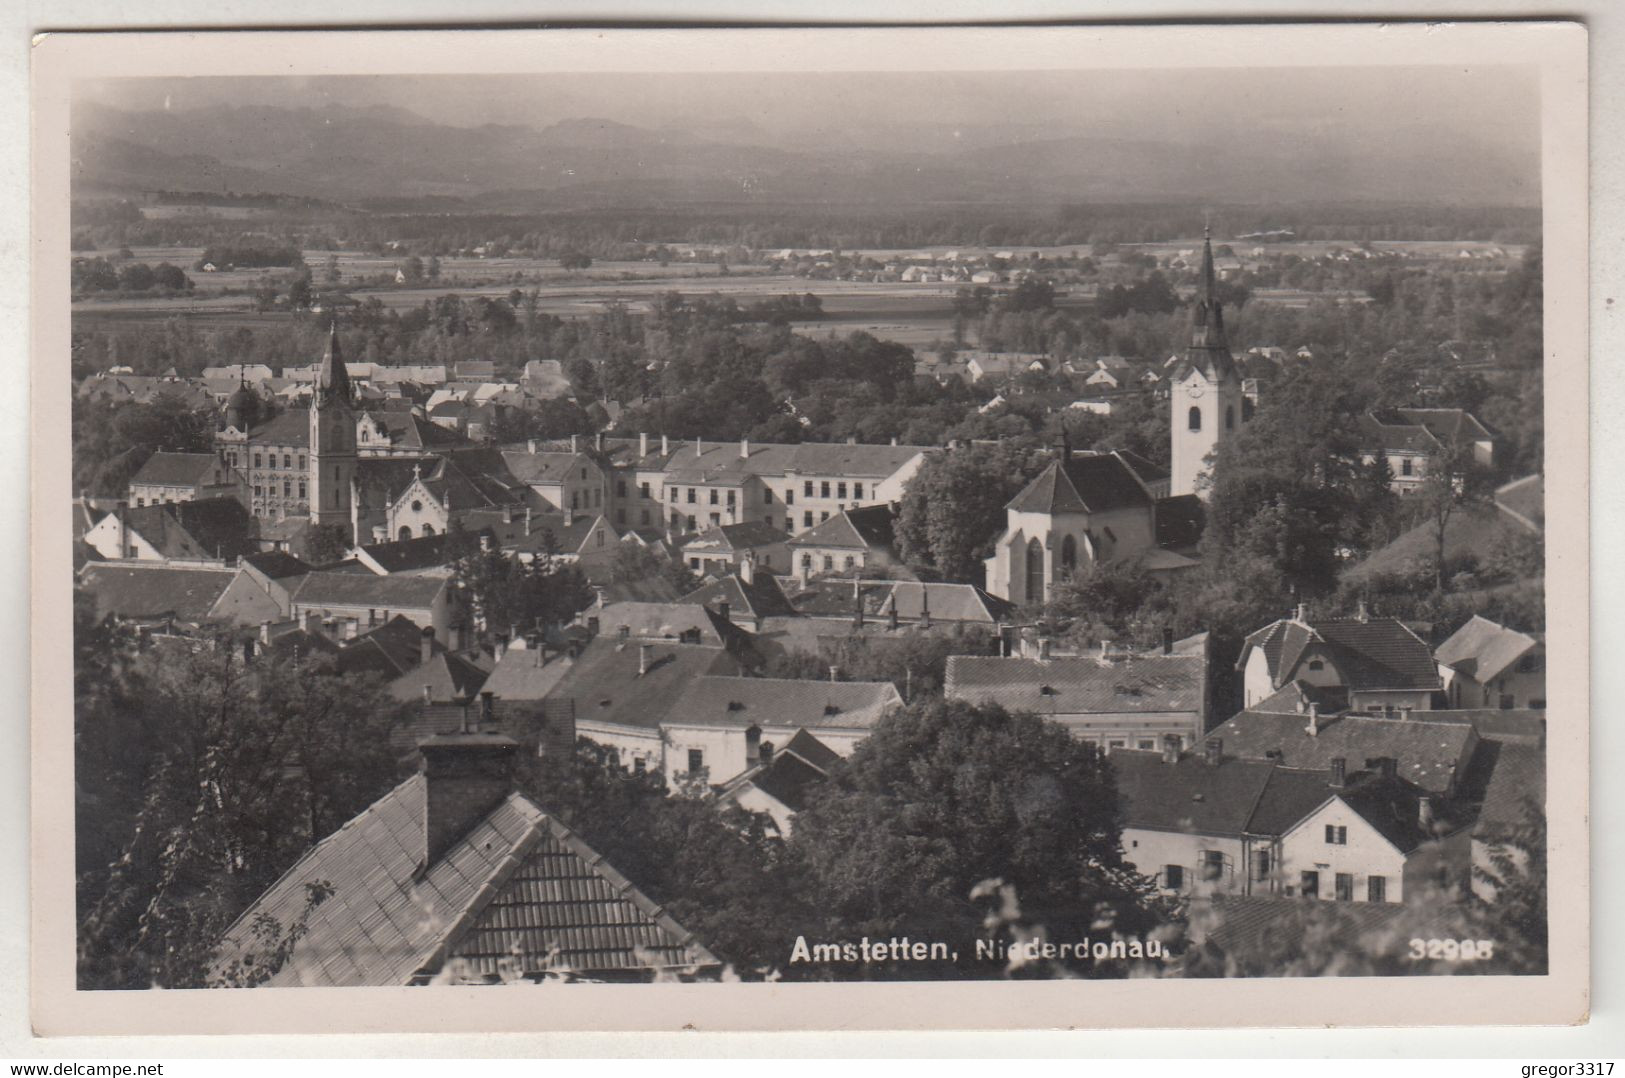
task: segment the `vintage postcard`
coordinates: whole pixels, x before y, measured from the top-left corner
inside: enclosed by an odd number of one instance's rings
[[[1584,1022],[1589,1003],[1586,35],[1577,24],[46,34],[34,43],[33,1019],[37,1033],[883,1029]]]

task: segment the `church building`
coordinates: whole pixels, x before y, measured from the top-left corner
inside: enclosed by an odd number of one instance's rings
[[[1252,417],[1252,401],[1243,394],[1242,380],[1230,351],[1222,315],[1222,306],[1217,297],[1211,238],[1209,233],[1204,242],[1201,291],[1196,303],[1191,344],[1171,375],[1171,495],[1195,494],[1205,500],[1209,492],[1203,479],[1208,469],[1208,457],[1222,440],[1233,434]]]

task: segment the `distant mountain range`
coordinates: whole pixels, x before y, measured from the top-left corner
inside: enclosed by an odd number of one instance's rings
[[[75,196],[161,190],[224,190],[289,194],[347,202],[439,196],[456,198],[472,209],[538,209],[685,204],[859,204],[910,207],[933,203],[1196,202],[1387,202],[1411,204],[1538,205],[1538,160],[1480,146],[1447,130],[1350,144],[1323,133],[1187,142],[1049,131],[1027,124],[963,129],[933,124],[865,128],[860,117],[830,132],[768,132],[749,122],[695,123],[684,130],[654,130],[586,116],[538,128],[516,124],[457,126],[431,122],[400,108],[225,106],[173,111],[131,111],[82,103],[72,118],[73,174]]]

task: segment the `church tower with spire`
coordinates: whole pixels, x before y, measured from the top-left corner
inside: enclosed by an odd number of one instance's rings
[[[312,524],[340,526],[348,530],[352,525],[351,496],[357,467],[356,422],[351,385],[340,347],[336,319],[314,384],[310,412],[309,511]]]
[[[1208,455],[1252,417],[1244,397],[1241,378],[1230,352],[1217,293],[1210,229],[1205,232],[1201,285],[1194,312],[1191,342],[1171,378],[1171,495],[1196,494],[1205,499],[1209,493],[1198,481],[1209,469]]]

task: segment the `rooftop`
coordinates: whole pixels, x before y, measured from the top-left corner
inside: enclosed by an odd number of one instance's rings
[[[1150,508],[1153,502],[1133,470],[1114,453],[1073,453],[1067,461],[1054,461],[1009,503],[1007,508],[1014,511],[1050,514],[1097,513],[1126,508]]]
[[[373,607],[392,610],[409,609],[428,609],[442,594],[448,585],[444,578],[407,575],[380,576],[368,573],[330,572],[313,572],[305,577],[293,592],[292,602],[303,606]]]
[[[215,469],[221,465],[214,453],[185,453],[158,451],[151,455],[131,480],[131,485],[196,486],[210,483]]]
[[[738,727],[828,729],[868,729],[891,708],[902,705],[901,696],[891,682],[850,682],[707,676],[693,680],[663,719],[665,725]]]
[[[1507,628],[1476,614],[1436,649],[1435,657],[1438,662],[1483,684],[1492,682],[1523,656],[1536,649],[1540,643],[1535,637]]]
[[[1179,712],[1199,712],[1203,707],[1205,658],[1201,656],[1148,654],[1103,661],[1093,656],[1044,659],[1012,657],[955,655],[947,659],[945,691],[949,697],[980,703],[997,703],[1009,710],[1068,715]]]
[[[639,672],[645,657],[638,642],[624,642],[600,636],[587,645],[579,657],[567,665],[555,659],[549,665],[566,667],[545,698],[551,701],[573,701],[577,723],[601,723],[654,730],[675,711],[685,689],[715,674],[731,674],[739,672],[739,662],[721,647],[659,642],[650,645],[645,671]],[[509,698],[517,698],[513,678],[509,677],[489,687],[500,693],[507,686]],[[510,650],[493,674],[494,680],[517,653]]]
[[[1317,734],[1308,734],[1308,716],[1243,711],[1209,732],[1207,738],[1221,740],[1225,753],[1248,759],[1267,759],[1274,755],[1283,766],[1306,770],[1329,770],[1332,759],[1343,758],[1351,770],[1363,766],[1366,761],[1386,757],[1396,759],[1398,776],[1433,793],[1449,793],[1464,771],[1476,735],[1471,726],[1460,722],[1432,722],[1420,717],[1407,720],[1380,718],[1356,713],[1320,719]]]
[[[94,595],[98,617],[112,615],[136,621],[172,616],[181,622],[198,623],[206,619],[212,607],[235,577],[234,571],[223,569],[178,569],[160,565],[150,566],[91,562],[82,571],[80,583]]]

